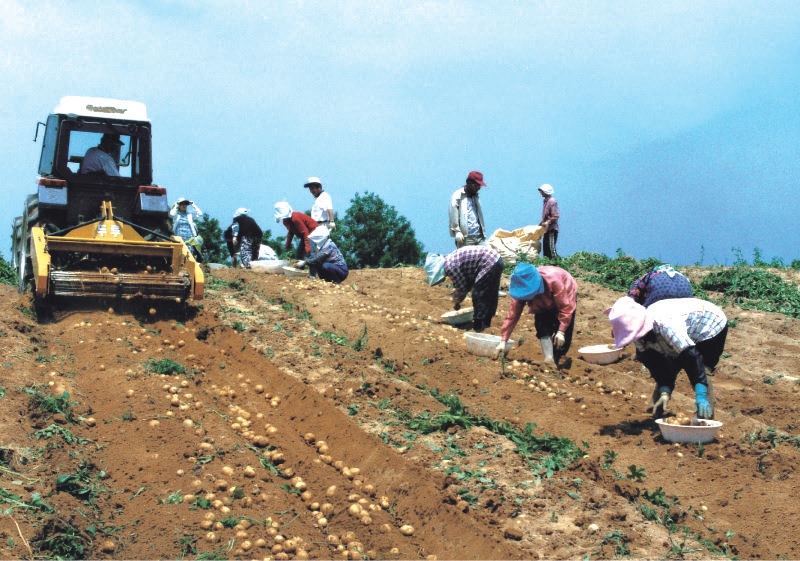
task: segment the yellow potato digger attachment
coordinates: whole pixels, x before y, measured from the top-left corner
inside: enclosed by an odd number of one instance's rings
[[[81,96],[66,96],[61,99],[45,122],[35,193],[26,196],[22,214],[14,219],[12,238],[12,263],[17,272],[20,292],[32,291],[37,304],[46,309],[49,301],[85,297],[107,300],[129,300],[135,298],[155,298],[182,304],[203,298],[204,284],[203,271],[184,241],[173,235],[166,188],[152,183],[151,123],[144,104],[135,101]],[[42,123],[37,123],[35,141]]]
[[[135,297],[170,299],[182,303],[190,298],[202,299],[205,275],[188,248],[179,237],[153,241],[147,240],[130,224],[123,220],[114,218],[110,201],[103,201],[99,218],[72,228],[65,232],[46,233],[42,226],[31,227],[31,261],[34,295],[40,299],[52,296],[114,298],[129,299]]]

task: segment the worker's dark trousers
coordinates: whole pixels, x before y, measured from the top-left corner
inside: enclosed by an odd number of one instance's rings
[[[489,327],[497,309],[499,292],[499,287],[504,265],[501,257],[484,276],[475,283],[471,295],[474,309],[473,316],[473,328],[476,332],[480,332]]]

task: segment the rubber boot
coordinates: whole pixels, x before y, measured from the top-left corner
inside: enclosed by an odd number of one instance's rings
[[[551,337],[544,337],[539,339],[543,353],[545,363],[555,366],[556,364],[554,357],[553,342]]]

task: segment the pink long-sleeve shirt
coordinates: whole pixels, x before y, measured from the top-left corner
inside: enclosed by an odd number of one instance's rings
[[[507,315],[501,327],[501,337],[504,341],[509,339],[522,314],[524,308],[527,304],[529,313],[536,314],[556,309],[560,332],[566,330],[577,307],[577,281],[566,271],[558,267],[545,265],[537,268],[542,278],[545,289],[543,293],[536,296],[530,300],[517,300],[512,298]]]

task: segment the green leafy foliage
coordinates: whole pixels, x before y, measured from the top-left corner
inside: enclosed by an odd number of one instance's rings
[[[751,447],[758,442],[766,443],[773,449],[784,443],[793,445],[800,450],[800,436],[792,436],[786,433],[778,431],[776,427],[772,426],[763,429],[759,429],[752,433],[746,433],[745,437],[749,442]]]
[[[654,258],[649,258],[639,261],[624,254],[619,248],[615,259],[601,254],[585,252],[576,252],[569,257],[555,260],[554,264],[568,270],[573,276],[584,278],[589,281],[616,291],[626,292],[634,280],[658,266],[664,263]]]
[[[576,278],[581,278],[619,292],[627,292],[634,280],[664,263],[658,259],[652,258],[637,260],[623,253],[619,248],[614,259],[602,254],[579,251],[568,257],[561,257],[553,259],[539,258],[534,260],[534,265],[554,265],[563,268]],[[707,295],[703,288],[690,279],[694,295],[704,299]],[[512,265],[507,265],[505,269],[506,274],[510,274],[513,269]]]
[[[742,308],[781,313],[794,318],[800,317],[800,291],[796,283],[782,279],[779,275],[766,270],[767,267],[784,268],[781,259],[774,259],[770,262],[764,261],[756,249],[754,263],[751,267],[739,255],[734,267],[713,270],[700,281],[690,280],[694,295],[699,298],[710,299],[709,293],[721,293],[723,298]],[[550,264],[562,267],[575,277],[587,280],[618,292],[626,293],[633,281],[663,263],[655,258],[638,260],[626,255],[618,248],[616,258],[594,253],[577,252],[568,257],[552,259],[540,258],[533,261],[537,265]],[[509,275],[513,267],[508,265],[505,272]]]
[[[220,523],[226,528],[234,528],[240,522],[240,518],[232,515],[228,515],[220,520]]]
[[[401,265],[418,265],[422,262],[423,252],[422,245],[418,242],[409,221],[374,193],[366,192],[363,196],[356,193],[343,219],[338,220],[334,238],[348,265],[352,268],[379,267],[383,268]]]
[[[33,384],[33,385],[18,389],[22,392],[31,396],[30,403],[32,408],[37,409],[50,414],[62,414],[70,423],[76,423],[77,420],[73,411],[72,407],[78,403],[69,400],[69,393],[65,391],[60,396],[54,396],[50,395],[47,386]]]
[[[358,352],[364,349],[368,340],[366,322],[363,327],[362,332],[356,340],[352,342],[346,337],[330,331],[323,331],[319,333],[320,336],[327,340],[340,346],[348,347]]]
[[[786,281],[776,274],[760,269],[741,266],[710,272],[701,282],[701,287],[710,291],[721,292],[725,297],[742,308],[781,313],[796,318],[800,317],[800,291],[795,283]]]
[[[468,430],[473,427],[482,427],[511,440],[516,446],[515,451],[527,461],[534,473],[550,477],[556,472],[567,468],[576,459],[581,457],[583,452],[577,444],[567,438],[554,437],[547,433],[543,436],[533,434],[533,425],[529,422],[523,431],[513,425],[484,416],[476,416],[469,412],[455,393],[443,394],[434,388],[430,392],[431,396],[447,407],[447,411],[434,414],[427,412],[415,416],[403,411],[398,411],[397,414],[403,424],[410,429],[423,434],[446,431],[451,428],[458,427]]]
[[[629,479],[639,482],[644,481],[642,480],[646,477],[645,468],[634,465],[630,465],[628,469],[629,469],[629,473],[626,477]]]
[[[105,491],[105,488],[100,485],[97,480],[101,478],[105,477],[105,473],[92,464],[84,461],[82,461],[75,473],[58,476],[56,480],[56,490],[68,493],[78,499],[93,505],[100,492]]]
[[[179,549],[181,558],[197,556],[197,545],[198,539],[195,535],[185,534],[178,541]]]
[[[5,284],[12,285],[12,286],[17,284],[17,279],[15,270],[11,266],[7,261],[0,256],[0,282]]]
[[[174,492],[169,495],[164,499],[160,499],[159,502],[161,504],[179,504],[183,503],[183,496],[180,490]]]
[[[275,464],[266,456],[260,456],[259,460],[262,466],[272,473],[284,479],[288,479],[288,476]]]
[[[52,512],[55,510],[52,507],[43,501],[39,493],[32,493],[27,501],[20,496],[12,493],[4,488],[0,488],[0,504],[8,504],[12,508],[18,508],[32,510],[38,510],[46,512]]]
[[[68,429],[55,424],[52,424],[47,427],[34,432],[34,438],[38,440],[45,439],[51,439],[55,437],[60,437],[66,444],[83,444],[89,441],[88,439],[76,436]]]
[[[190,510],[196,510],[198,509],[207,510],[211,508],[211,501],[207,499],[200,497],[195,497],[194,501],[190,507]]]
[[[149,373],[170,375],[177,374],[183,374],[187,371],[184,366],[170,359],[162,359],[156,360],[149,358],[145,366],[145,371]]]
[[[200,220],[196,222],[197,232],[203,239],[203,251],[206,261],[210,262],[219,263],[225,262],[227,255],[227,250],[224,246],[224,242],[222,239],[222,230],[217,219],[204,214]]]
[[[613,546],[615,556],[620,557],[626,557],[630,555],[630,550],[628,546],[629,540],[626,534],[618,530],[604,536],[601,542],[601,548],[606,545],[609,544]]]
[[[89,547],[92,541],[90,536],[67,523],[57,523],[46,526],[43,539],[31,543],[40,553],[36,558],[69,559],[86,559]]]

